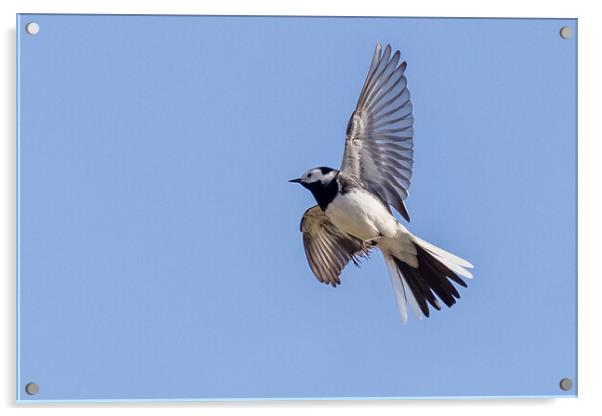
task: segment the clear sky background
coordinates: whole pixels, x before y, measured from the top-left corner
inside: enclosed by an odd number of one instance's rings
[[[522,395],[574,395],[557,388],[561,377],[576,378],[576,21],[530,20],[422,19],[45,16],[24,15],[19,20],[19,337],[18,390],[22,400],[150,399]],[[412,220],[408,227],[417,235],[473,262],[475,276],[455,307],[434,313],[429,319],[401,324],[382,255],[375,253],[360,269],[350,266],[342,272],[343,284],[335,289],[319,284],[306,264],[299,227],[300,215],[314,202],[309,192],[286,182],[312,166],[340,166],[345,127],[364,80],[377,41],[399,48],[408,65],[407,75],[415,114],[415,170],[407,204]],[[38,36],[26,35],[22,27],[33,19],[41,25]],[[30,380],[41,386],[33,399],[21,392]],[[557,34],[562,25],[572,26],[574,36],[567,41]]]

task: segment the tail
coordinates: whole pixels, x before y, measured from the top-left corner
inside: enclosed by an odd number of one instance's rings
[[[461,277],[472,278],[472,274],[466,269],[474,267],[470,263],[415,236],[411,236],[415,251],[415,257],[408,258],[409,254],[404,254],[405,261],[396,256],[391,252],[383,251],[390,275],[402,321],[407,323],[408,315],[407,308],[408,303],[419,318],[429,317],[430,313],[428,304],[440,311],[441,307],[439,300],[449,307],[455,304],[460,295],[452,282],[464,287],[468,287]]]

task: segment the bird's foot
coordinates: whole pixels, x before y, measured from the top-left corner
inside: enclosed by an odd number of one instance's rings
[[[365,239],[362,243],[363,247],[365,250],[369,250],[378,244],[379,242],[382,238],[382,236],[378,236],[378,237],[372,239],[366,240]]]

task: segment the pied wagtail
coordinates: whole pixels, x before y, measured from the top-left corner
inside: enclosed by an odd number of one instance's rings
[[[400,51],[392,52],[389,44],[383,49],[378,43],[355,110],[348,122],[344,155],[340,170],[324,167],[310,169],[300,177],[289,181],[301,184],[313,194],[318,204],[306,210],[301,221],[304,247],[309,266],[319,281],[335,286],[340,283],[340,273],[350,260],[357,264],[359,258],[365,256],[376,246],[382,253],[387,264],[402,322],[408,321],[408,304],[420,318],[429,316],[429,304],[436,309],[441,310],[439,300],[450,308],[460,296],[452,282],[467,287],[461,277],[472,278],[469,268],[473,267],[470,263],[415,236],[392,215],[392,206],[409,222],[409,215],[404,202],[408,194],[413,164],[413,123],[412,106],[405,76],[406,62],[400,62]]]

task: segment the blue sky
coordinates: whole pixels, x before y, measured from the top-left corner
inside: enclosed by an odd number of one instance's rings
[[[35,400],[222,398],[235,397],[374,397],[476,395],[567,395],[557,387],[561,377],[576,378],[576,137],[576,36],[566,41],[557,34],[563,24],[577,29],[573,20],[154,17],[26,15],[19,20],[20,336],[19,383],[34,381],[41,386]],[[407,204],[412,220],[408,227],[415,234],[473,262],[475,278],[454,307],[402,326],[382,256],[377,252],[359,269],[349,265],[336,289],[319,284],[306,264],[298,226],[303,211],[314,203],[309,193],[286,182],[312,166],[340,166],[346,122],[354,107],[377,41],[391,43],[408,63],[407,76],[415,115],[415,170]],[[32,19],[41,24],[38,36],[25,35],[21,28]]]

